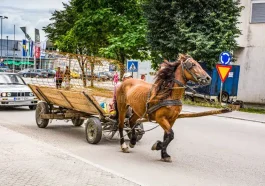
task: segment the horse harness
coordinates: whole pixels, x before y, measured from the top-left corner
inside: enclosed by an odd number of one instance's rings
[[[159,102],[159,103],[155,105],[150,108],[149,107],[149,103],[152,91],[153,91],[154,86],[153,84],[148,94],[148,96],[146,104],[146,110],[142,118],[147,114],[148,116],[148,120],[151,121],[150,114],[151,114],[162,107],[169,106],[182,106],[182,103],[180,99],[170,100],[163,100]],[[181,63],[182,67],[182,75],[184,80],[187,81],[188,81],[185,75],[184,74],[184,69],[188,71],[193,77],[196,81],[197,79],[196,75],[192,72],[191,71],[192,67],[193,67],[192,63],[188,63],[190,58],[189,58],[183,63]],[[186,89],[186,88],[190,89],[193,93],[194,94],[197,92],[191,87],[187,85],[185,85],[179,81],[175,79],[175,75],[173,78],[173,82],[177,84],[181,87]]]

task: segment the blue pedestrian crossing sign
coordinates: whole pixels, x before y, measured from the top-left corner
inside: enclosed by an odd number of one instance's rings
[[[230,53],[228,52],[222,52],[220,55],[219,59],[220,63],[224,65],[228,65],[231,61],[232,57]]]
[[[130,72],[138,72],[138,61],[136,61],[128,60],[127,63],[127,71]]]

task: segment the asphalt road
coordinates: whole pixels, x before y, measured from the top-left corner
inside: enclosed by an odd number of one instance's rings
[[[59,121],[52,121],[45,130],[38,128],[35,123],[35,111],[29,111],[27,107],[18,109],[4,109],[0,110],[0,125],[7,128],[44,142],[101,166],[114,171],[129,178],[145,185],[158,186],[188,185],[213,186],[225,186],[229,185],[251,186],[265,185],[265,125],[260,123],[212,116],[189,119],[179,119],[174,126],[175,138],[169,146],[168,152],[172,157],[173,163],[167,163],[159,161],[160,157],[160,152],[151,151],[151,147],[156,140],[162,140],[163,132],[160,128],[147,132],[134,149],[130,149],[131,153],[125,154],[121,152],[118,139],[111,141],[103,139],[96,145],[91,145],[86,142],[84,130],[84,126],[74,128],[71,122]],[[145,123],[145,129],[153,128],[154,125],[150,123]]]

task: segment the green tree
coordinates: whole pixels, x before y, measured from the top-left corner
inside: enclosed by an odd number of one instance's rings
[[[146,59],[148,55],[147,51],[146,32],[146,21],[144,17],[140,1],[136,0],[125,0],[121,1],[113,0],[100,0],[102,1],[94,0],[75,0],[78,12],[82,12],[85,21],[83,22],[85,26],[82,26],[79,28],[92,27],[97,30],[98,33],[102,33],[105,39],[100,45],[100,47],[95,47],[99,53],[98,55],[118,60],[121,72],[120,76],[122,76],[124,72],[124,66],[127,59]],[[92,20],[98,20],[95,22],[90,22],[92,21],[86,18],[93,17]],[[103,25],[98,29],[97,25]]]
[[[179,53],[187,53],[198,60],[207,62],[208,67],[213,67],[218,61],[219,54],[223,51],[228,51],[233,52],[237,47],[236,39],[240,34],[240,30],[237,28],[238,20],[242,8],[240,4],[239,0],[174,0],[170,1],[166,0],[146,0],[143,6],[145,16],[147,20],[148,29],[147,38],[149,44],[150,44],[152,53],[154,54],[153,59],[154,67],[157,67],[158,63],[158,59],[164,58],[173,60],[176,59]]]
[[[133,58],[138,59],[145,59],[147,55],[146,48],[146,22],[144,18],[140,2],[137,0],[126,0],[122,1],[110,0],[72,0],[69,5],[64,4],[64,10],[53,12],[51,20],[55,21],[43,29],[54,44],[55,43],[61,51],[92,56],[92,58],[88,58],[80,59],[80,66],[83,72],[87,59],[91,63],[92,71],[94,66],[96,57],[105,57],[115,59],[119,61],[122,76],[124,72],[124,65],[127,59]]]

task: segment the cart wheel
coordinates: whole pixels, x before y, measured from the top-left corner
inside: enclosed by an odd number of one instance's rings
[[[39,102],[37,105],[35,113],[36,123],[39,128],[43,128],[47,127],[48,123],[49,123],[49,119],[42,119],[40,115],[43,114],[48,114],[49,112],[49,108],[47,103],[45,102]]]
[[[79,118],[77,119],[72,119],[72,122],[74,126],[81,126],[84,122],[84,120]]]
[[[99,119],[95,117],[92,117],[87,120],[85,129],[86,133],[86,138],[88,143],[92,144],[96,144],[101,140],[102,134],[102,127],[101,123]]]
[[[144,130],[143,124],[141,123],[139,124],[134,128],[136,129],[137,141],[140,141],[142,139],[143,135],[143,133],[142,133]],[[132,134],[130,133],[132,132],[128,133],[128,137],[131,141]],[[140,129],[141,132],[137,131]]]

